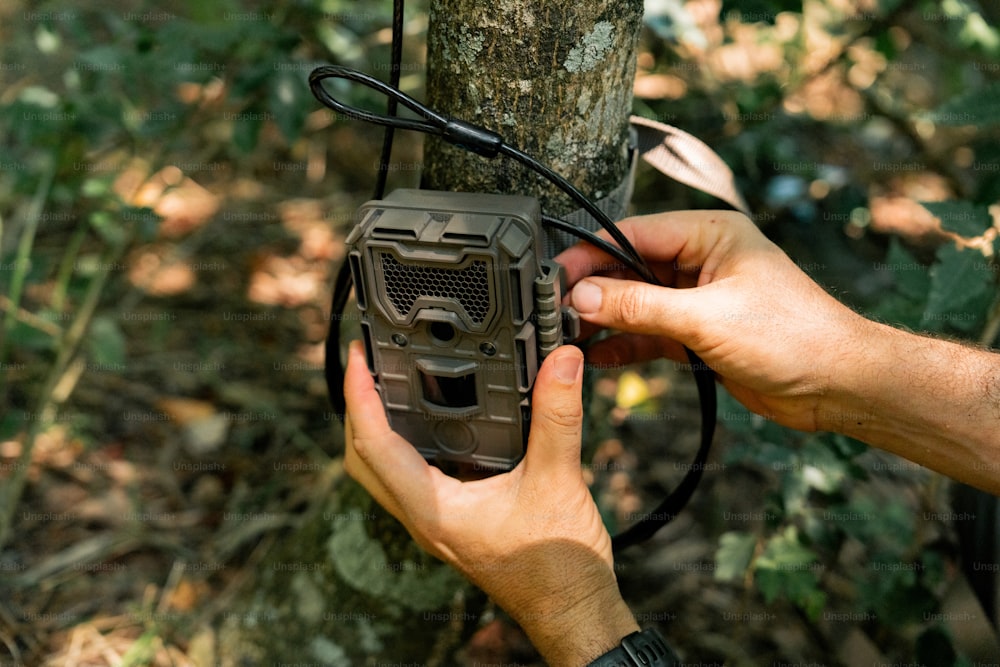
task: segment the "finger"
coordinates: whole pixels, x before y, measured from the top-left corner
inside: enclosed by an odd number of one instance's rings
[[[712,315],[722,311],[722,303],[713,303],[722,299],[718,286],[722,283],[714,283],[695,289],[678,289],[655,286],[639,282],[618,280],[600,277],[589,277],[577,284],[570,293],[570,301],[582,319],[593,324],[628,332],[663,336],[680,342],[694,349],[698,349],[704,325],[712,322]]]
[[[562,265],[565,269],[567,285],[571,286],[586,276],[596,274],[623,277],[628,274],[627,267],[619,261],[589,242],[582,241],[561,252],[553,260]],[[608,237],[607,233],[603,232],[603,236]]]
[[[382,402],[374,388],[374,382],[367,368],[361,343],[354,341],[349,350],[344,387],[347,411],[350,416],[351,433],[350,442],[357,459],[351,461],[353,472],[359,473],[361,483],[367,488],[376,480],[399,508],[427,506],[433,493],[431,468],[415,448],[391,429]]]
[[[348,361],[344,378],[344,393],[347,412],[353,417],[354,427],[354,436],[365,440],[384,439],[394,435],[386,417],[383,405],[375,389],[374,380],[368,370],[361,341],[356,340],[351,342],[348,352]]]
[[[705,261],[719,242],[727,236],[736,237],[754,226],[744,215],[731,211],[676,211],[651,215],[628,218],[616,224],[646,262],[670,262],[678,272],[699,274]],[[556,256],[555,260],[566,267],[567,280],[570,286],[585,276],[610,271],[616,261],[590,244],[582,241]],[[606,239],[611,237],[603,230],[598,235]]]
[[[579,475],[583,413],[582,396],[583,354],[577,347],[566,345],[557,349],[546,358],[536,377],[532,397],[532,420],[524,466],[526,475],[537,475],[558,479],[568,472]]]
[[[402,509],[370,467],[359,456],[355,444],[356,440],[352,433],[352,425],[350,416],[348,413],[345,417],[345,450],[344,467],[346,472],[365,489],[376,501],[380,505],[398,519],[402,521],[404,517]]]
[[[385,421],[384,428],[389,431],[387,437],[396,436],[389,427],[374,387],[374,383],[364,364],[363,349],[360,341],[355,341],[349,346],[348,362],[345,373],[345,399],[347,403],[345,418],[345,455],[344,466],[349,475],[365,488],[381,506],[399,519],[402,519],[402,509],[366,460],[371,457],[365,437],[371,438],[372,425],[378,428],[379,421]],[[352,415],[368,427],[369,433],[359,436]],[[378,406],[370,404],[369,393],[373,394]],[[359,452],[359,447],[366,453],[364,457]],[[362,428],[363,433],[367,430]]]
[[[636,249],[647,261],[656,262],[668,261],[675,262],[677,270],[690,272],[697,271],[719,241],[726,236],[738,233],[746,219],[743,215],[732,211],[675,211],[630,218],[619,223],[620,228]]]

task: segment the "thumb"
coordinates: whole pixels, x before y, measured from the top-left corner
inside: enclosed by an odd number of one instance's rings
[[[701,329],[702,313],[711,308],[709,286],[689,289],[676,289],[634,281],[600,277],[588,277],[577,284],[570,293],[571,304],[585,321],[608,328],[612,328],[631,333],[665,336],[684,343]]]
[[[550,353],[543,363],[536,377],[532,397],[532,410],[531,427],[524,463],[526,470],[544,474],[552,474],[567,469],[579,473],[583,414],[582,397],[583,353],[577,348],[567,344]]]

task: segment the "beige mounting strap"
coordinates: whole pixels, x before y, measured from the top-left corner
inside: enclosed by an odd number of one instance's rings
[[[630,120],[632,132],[633,160],[628,173],[621,185],[594,203],[614,220],[625,218],[632,194],[635,170],[639,157],[666,176],[717,198],[750,217],[749,207],[737,188],[733,173],[726,163],[706,144],[692,135],[675,127],[638,116],[632,116]],[[578,241],[576,237],[558,230],[545,229],[546,256],[551,257]],[[561,217],[567,221],[591,230],[600,229],[599,224],[582,208]]]
[[[725,202],[746,215],[750,216],[749,207],[738,191],[732,171],[717,153],[706,144],[692,135],[672,126],[638,116],[632,116],[630,120],[637,136],[637,149],[642,159],[661,172],[677,181],[700,190]]]

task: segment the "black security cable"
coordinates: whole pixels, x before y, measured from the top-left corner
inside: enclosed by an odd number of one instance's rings
[[[403,0],[394,0],[391,36],[391,52],[390,87],[398,89],[400,84],[401,71],[404,4]],[[383,198],[385,192],[394,137],[394,127],[390,125],[385,128],[377,175],[377,180],[373,199],[378,200]],[[388,97],[387,114],[391,117],[396,116],[398,109],[398,100],[394,97]]]
[[[309,76],[309,84],[314,95],[321,103],[346,116],[381,126],[414,131],[440,137],[448,142],[486,157],[505,156],[515,160],[547,179],[571,198],[592,216],[633,260],[637,266],[637,273],[648,282],[659,284],[649,267],[621,231],[607,215],[566,179],[522,151],[506,143],[501,135],[484,128],[439,114],[406,94],[365,73],[341,66],[321,66],[312,71]],[[341,78],[359,83],[396,100],[425,120],[420,120],[380,115],[345,104],[330,95],[321,82],[330,78]]]
[[[686,505],[695,492],[707,463],[716,425],[717,399],[714,373],[695,352],[685,347],[686,352],[696,384],[701,408],[701,420],[700,443],[696,456],[681,481],[666,498],[662,501],[650,512],[642,515],[635,524],[612,538],[612,549],[617,554],[623,549],[649,539],[663,526],[674,519]]]
[[[638,273],[638,265],[621,249],[596,234],[590,230],[553,216],[542,214],[541,220],[544,225],[572,235],[593,245],[620,262],[626,267]]]

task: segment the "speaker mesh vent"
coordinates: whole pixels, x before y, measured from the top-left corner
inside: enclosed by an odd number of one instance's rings
[[[418,265],[403,264],[390,254],[383,252],[380,257],[387,296],[400,317],[407,317],[418,297],[424,296],[455,299],[465,311],[469,319],[476,325],[482,325],[488,313],[490,304],[487,264],[484,260],[475,260],[469,265],[460,269],[443,268]]]

